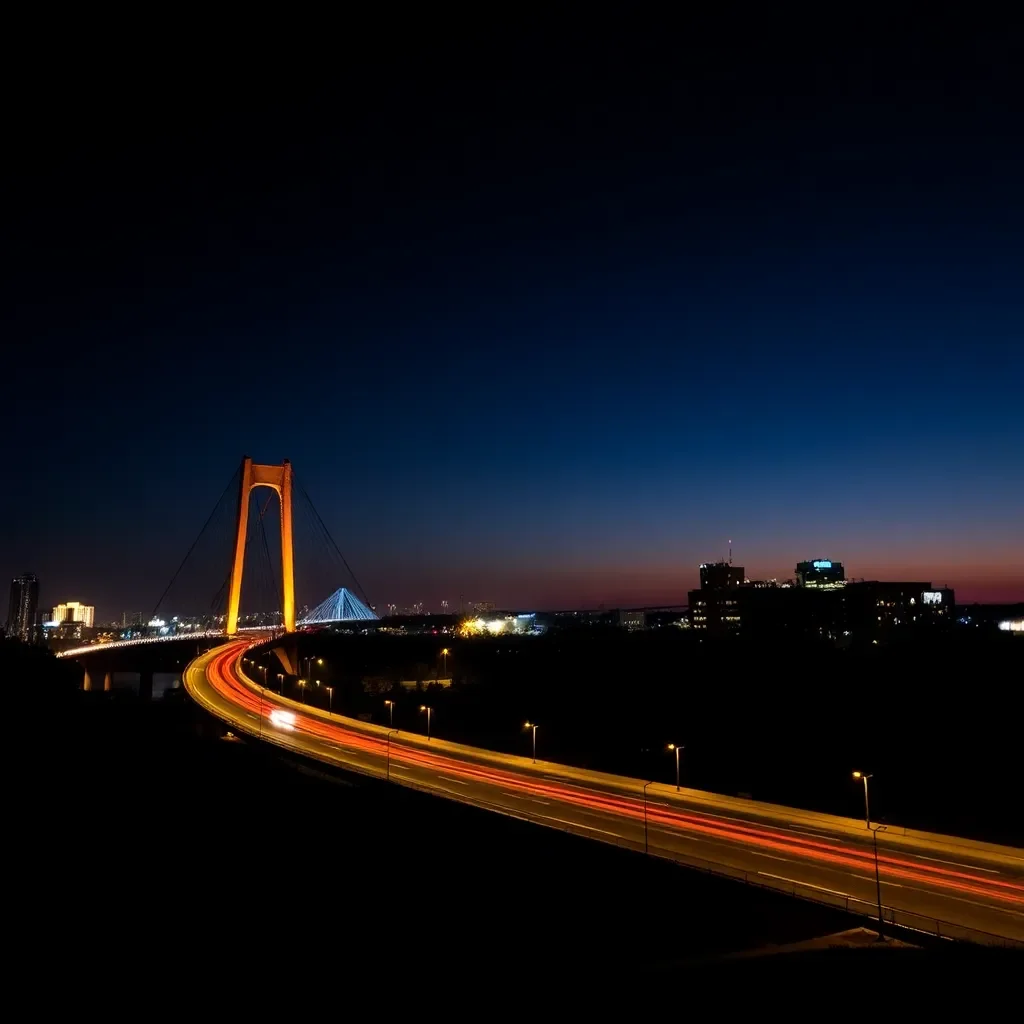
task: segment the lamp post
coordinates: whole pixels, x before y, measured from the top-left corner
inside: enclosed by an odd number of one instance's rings
[[[298,681],[298,685],[300,688],[300,692],[302,697],[302,701],[306,702],[305,698],[306,680],[301,678]]]
[[[386,780],[390,782],[390,738],[392,734],[397,732],[398,730],[392,729],[388,731],[386,738],[387,742],[387,761]]]
[[[419,710],[426,713],[427,717],[427,740],[430,741],[431,718],[432,708],[425,705],[421,705]]]
[[[443,674],[444,678],[447,678],[447,658],[450,652],[447,647],[442,649],[441,653],[443,660]]]
[[[883,912],[880,885],[879,867],[877,841],[877,835],[879,831],[886,831],[887,825],[878,825],[871,829],[873,837],[874,859],[876,882],[876,888],[878,915],[878,932],[879,940],[883,940]]]
[[[333,700],[333,686],[326,686],[325,688],[328,693],[329,697],[329,714],[333,713],[332,712]]]
[[[538,724],[527,721],[523,727],[532,731],[532,749],[533,763],[536,763],[536,741]]]
[[[312,656],[305,658],[307,669],[307,676],[312,676],[312,665],[314,662],[319,666],[323,666],[323,660],[320,658],[315,658]]]
[[[645,850],[645,855],[648,854],[649,849],[648,840],[648,828],[647,805],[647,787],[653,783],[650,781],[644,784],[643,789],[644,813],[644,828]]]
[[[384,701],[384,704],[389,708],[390,722],[390,726],[393,730],[394,726],[393,720],[394,706],[394,701],[389,699]]]
[[[676,791],[680,791],[680,751],[685,748],[680,745],[672,744],[668,744],[668,751],[674,751],[675,757]]]
[[[871,829],[870,821],[869,802],[868,781],[873,775],[867,774],[856,771],[851,774],[854,780],[863,779],[866,827]]]

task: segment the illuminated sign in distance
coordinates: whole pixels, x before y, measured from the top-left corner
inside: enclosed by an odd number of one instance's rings
[[[813,569],[828,569],[832,568],[832,562],[829,560],[816,560],[812,562]]]
[[[922,605],[937,605],[942,603],[942,592],[922,592]]]

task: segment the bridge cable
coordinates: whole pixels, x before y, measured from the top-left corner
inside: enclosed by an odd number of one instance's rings
[[[208,610],[212,619],[226,614],[226,593],[229,587],[233,568],[233,554],[222,582],[210,600]],[[258,600],[262,600],[264,587],[262,574],[263,566],[262,561],[257,558],[255,566],[250,566],[250,578],[255,575],[257,584]],[[270,503],[274,498],[271,494],[258,513],[259,526],[264,530],[264,548],[269,561],[269,555],[263,522]],[[250,536],[247,531],[245,550],[245,562],[249,565],[249,546]],[[276,581],[271,574],[271,585],[276,588]]]
[[[251,565],[250,579],[256,585],[249,590],[253,598],[253,604],[249,614],[257,616],[263,612],[266,604],[267,581],[267,570],[262,556],[263,550],[260,540],[260,530],[262,522],[259,506],[259,497],[254,491],[251,495],[251,509],[249,529],[246,540],[246,564]]]
[[[345,568],[348,572],[366,604],[370,606],[368,595],[348,563],[340,548],[334,540],[322,518],[301,483],[293,477],[293,484],[298,490],[312,512],[316,522],[319,526],[328,541],[340,558]]]
[[[241,470],[236,470],[219,498],[199,533],[196,537],[191,546],[158,600],[150,618],[155,618],[157,611],[171,589],[207,529],[222,505],[226,496],[231,490]]]
[[[276,595],[272,600],[276,603],[280,603],[280,591],[278,590],[266,533],[264,517],[273,495],[268,498],[260,514],[258,522],[260,534],[262,539],[263,550],[266,556],[267,570],[270,578],[271,594]],[[278,608],[277,610],[283,615],[283,608]]]
[[[307,493],[303,492],[304,501],[300,502],[313,537],[323,544],[328,557],[332,562],[336,559],[340,561],[352,584],[361,592],[365,602],[369,603],[366,593],[338,546],[333,540],[322,519],[318,514]]]

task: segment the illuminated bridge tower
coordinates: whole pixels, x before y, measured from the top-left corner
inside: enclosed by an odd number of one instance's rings
[[[279,499],[281,538],[282,584],[282,612],[284,627],[288,633],[295,632],[295,613],[292,510],[292,465],[287,459],[280,465],[255,465],[249,457],[244,457],[242,464],[235,548],[231,574],[226,625],[226,634],[235,635],[237,630],[248,520],[250,493],[257,487],[268,487],[276,491]]]

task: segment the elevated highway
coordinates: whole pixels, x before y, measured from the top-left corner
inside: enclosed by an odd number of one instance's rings
[[[262,687],[244,672],[242,657],[258,640],[240,638],[199,655],[185,670],[183,681],[192,699],[235,730],[320,761],[455,800],[657,856],[877,918],[878,905],[872,837],[864,822],[654,783],[493,752],[364,723],[289,700]],[[1023,850],[892,827],[878,836],[878,879],[884,918],[892,924],[950,938],[966,938],[978,942],[1024,946],[1024,854]]]

